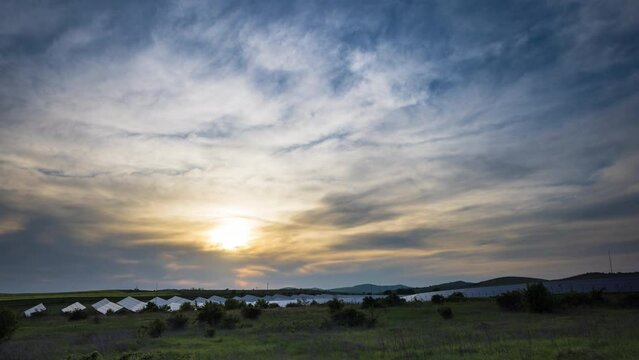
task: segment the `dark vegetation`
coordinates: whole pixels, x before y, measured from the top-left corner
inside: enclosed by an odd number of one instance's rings
[[[438,295],[433,295],[431,298],[431,302],[434,304],[443,304],[445,299],[442,295],[436,294]]]
[[[262,311],[260,308],[252,306],[249,305],[241,309],[241,313],[244,319],[250,319],[254,320],[259,318],[262,313]]]
[[[230,298],[226,300],[224,305],[226,310],[233,310],[243,308],[241,307],[245,306],[245,303],[232,298]]]
[[[169,317],[166,321],[168,326],[173,330],[181,330],[186,328],[188,321],[188,317],[183,314],[179,313]]]
[[[79,310],[75,310],[68,315],[69,322],[70,321],[74,321],[83,320],[87,318],[88,318],[89,314],[87,310],[83,310],[77,309]]]
[[[447,306],[442,306],[437,309],[438,314],[444,319],[448,320],[453,318],[453,312],[451,308]]]
[[[201,323],[206,323],[210,325],[216,325],[220,323],[225,314],[225,309],[223,305],[207,302],[202,308],[198,310],[197,317],[197,321]]]
[[[338,311],[332,314],[332,319],[337,325],[341,326],[354,327],[358,327],[362,326],[371,327],[375,325],[376,319],[372,317],[368,317],[365,313],[356,309],[348,307]]]
[[[166,327],[165,322],[159,319],[155,319],[148,325],[147,329],[148,335],[153,338],[157,338],[161,336],[162,334],[166,329]]]
[[[2,308],[0,311],[0,342],[9,339],[18,327],[18,319],[15,313],[8,309]]]

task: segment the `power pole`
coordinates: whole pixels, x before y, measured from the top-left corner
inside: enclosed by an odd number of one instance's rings
[[[609,263],[610,267],[610,272],[612,275],[613,271],[612,262],[611,257],[610,250],[608,250]]]

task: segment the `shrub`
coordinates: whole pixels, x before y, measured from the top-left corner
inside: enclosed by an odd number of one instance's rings
[[[160,308],[156,304],[152,302],[148,302],[146,306],[143,311],[146,312],[159,312],[160,310]]]
[[[551,312],[553,308],[554,303],[552,295],[544,285],[540,283],[534,284],[529,284],[523,294],[525,302],[527,309],[531,312],[541,313],[546,312]]]
[[[258,319],[262,312],[263,311],[259,308],[252,306],[247,306],[241,310],[242,316],[246,319]]]
[[[639,308],[639,294],[634,293],[636,294],[628,294],[621,298],[619,303],[622,307],[633,308]]]
[[[443,306],[438,308],[437,311],[442,318],[447,320],[453,318],[453,312],[451,308],[447,306]]]
[[[465,301],[466,299],[466,298],[463,293],[459,292],[454,292],[445,299],[449,302],[456,302]]]
[[[287,303],[286,306],[288,308],[298,307],[302,307],[303,305],[299,302],[296,302],[292,303]]]
[[[431,298],[431,302],[434,304],[443,304],[445,299],[444,298],[442,295],[436,294],[438,295],[433,295]]]
[[[319,306],[320,304],[315,300],[314,300],[310,302],[309,306]]]
[[[71,321],[75,321],[82,320],[88,318],[88,313],[86,310],[82,310],[78,309],[79,310],[75,310],[69,314],[69,316],[68,320]]]
[[[185,302],[181,304],[180,307],[179,311],[184,312],[193,311],[194,309],[193,305],[189,302]]]
[[[2,341],[10,338],[13,333],[14,333],[18,326],[18,319],[15,313],[8,309],[0,309],[0,341]]]
[[[230,298],[226,300],[224,305],[227,311],[228,310],[232,310],[239,309],[245,305],[245,303],[241,301],[231,298]]]
[[[166,319],[166,322],[169,327],[173,330],[180,330],[186,328],[188,320],[188,317],[182,314],[177,314],[175,315]]]
[[[371,296],[367,296],[362,299],[361,308],[365,309],[369,309],[381,307],[382,306],[381,302],[377,299],[376,299]]]
[[[222,305],[208,302],[198,311],[197,317],[197,321],[201,323],[206,323],[210,325],[217,325],[222,319],[225,313],[225,309]]]
[[[86,355],[71,355],[66,358],[68,360],[99,360],[103,359],[102,355],[97,351],[95,351],[91,353]]]
[[[333,299],[327,302],[327,304],[331,313],[335,313],[341,310],[344,306],[344,302],[336,298],[333,298]]]
[[[263,299],[260,299],[256,301],[254,306],[261,309],[265,309],[269,308],[269,302]]]
[[[269,306],[267,307],[272,308],[278,308],[280,307],[279,304],[275,303],[269,303]]]
[[[235,329],[235,328],[237,324],[240,320],[237,316],[233,315],[225,315],[222,320],[221,325],[222,328],[227,329]]]
[[[338,325],[343,326],[353,327],[362,326],[373,326],[375,323],[375,319],[367,319],[366,314],[353,308],[348,308],[335,312],[332,316],[333,321]]]
[[[511,291],[496,296],[496,301],[500,308],[510,311],[520,311],[524,309],[523,297],[521,291]]]
[[[154,319],[147,328],[148,335],[153,338],[157,338],[161,336],[164,331],[165,331],[166,327],[165,323],[159,319]]]
[[[101,323],[101,318],[97,316],[93,316],[92,321],[93,323],[97,324]]]
[[[559,298],[559,302],[562,306],[569,307],[574,307],[588,305],[593,305],[589,294],[583,293],[577,293],[573,292],[564,295]]]
[[[395,306],[399,306],[405,303],[407,301],[406,300],[402,298],[396,293],[393,292],[389,294],[381,301],[383,305],[390,307]]]
[[[212,338],[214,337],[216,332],[214,328],[210,328],[206,330],[205,335],[207,337]]]

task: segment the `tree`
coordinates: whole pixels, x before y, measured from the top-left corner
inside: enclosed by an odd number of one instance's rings
[[[4,309],[0,309],[0,341],[6,340],[10,338],[13,333],[14,333],[18,326],[18,319],[15,313],[8,309],[2,308]]]

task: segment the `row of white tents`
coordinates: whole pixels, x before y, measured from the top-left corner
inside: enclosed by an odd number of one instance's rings
[[[96,311],[102,314],[107,314],[109,311],[114,313],[124,309],[133,312],[139,312],[146,308],[148,303],[153,303],[159,308],[165,307],[170,311],[176,311],[180,309],[184,303],[190,303],[193,307],[198,308],[202,307],[208,302],[220,304],[224,304],[227,299],[215,295],[208,298],[198,297],[192,300],[176,296],[166,300],[160,297],[156,297],[146,302],[131,297],[127,297],[117,302],[113,302],[106,298],[99,301],[91,305]],[[272,296],[257,297],[252,295],[237,296],[232,299],[251,305],[255,304],[259,300],[263,300],[271,304],[276,304],[282,307],[292,303],[309,304],[314,301],[317,303],[322,304],[336,298],[346,303],[356,304],[361,303],[365,295],[333,295],[329,294],[313,295],[308,295],[304,294],[298,295],[288,296],[276,294]],[[30,317],[36,313],[46,311],[46,307],[41,303],[24,311],[25,317]],[[71,313],[78,310],[86,310],[85,306],[78,302],[72,304],[61,309],[63,313]],[[383,297],[377,295],[374,297]]]

